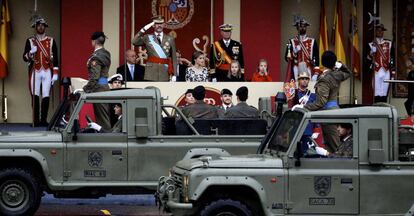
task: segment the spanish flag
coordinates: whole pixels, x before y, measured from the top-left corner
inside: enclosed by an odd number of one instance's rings
[[[334,17],[334,51],[337,57],[338,61],[340,61],[344,64],[346,64],[346,56],[344,46],[343,31],[342,12],[342,5],[341,0],[337,0],[337,4]]]
[[[361,72],[360,67],[360,55],[359,40],[357,24],[357,11],[356,2],[355,0],[351,0],[352,4],[349,29],[350,36],[351,54],[351,66],[354,77],[360,79]]]
[[[323,58],[321,57],[323,53],[324,52],[329,49],[328,40],[327,23],[325,11],[325,5],[324,0],[321,0],[320,20],[320,29],[319,34],[320,32],[319,39],[319,54],[320,60]],[[320,65],[322,65],[321,62]]]
[[[10,23],[10,15],[9,13],[7,0],[0,0],[0,52],[0,78],[2,79],[6,77],[8,73],[7,66],[7,62],[8,52],[7,54],[8,36],[11,32]]]

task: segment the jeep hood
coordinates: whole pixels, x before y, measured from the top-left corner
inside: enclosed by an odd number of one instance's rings
[[[257,155],[253,155],[233,156],[228,157],[212,156],[205,156],[195,159],[180,160],[175,166],[186,170],[191,170],[197,168],[282,168],[283,166],[282,160],[280,158],[272,157],[263,154]]]
[[[50,131],[36,131],[34,132],[2,132],[0,135],[0,143],[11,142],[15,142],[19,143],[20,142],[24,143],[31,142],[29,143],[38,142],[60,142],[62,141],[62,137],[61,133]]]

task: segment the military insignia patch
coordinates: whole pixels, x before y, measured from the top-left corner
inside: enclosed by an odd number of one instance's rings
[[[100,167],[102,166],[103,158],[102,153],[100,152],[89,152],[88,155],[88,163],[90,167]]]
[[[330,193],[331,187],[331,177],[329,176],[315,176],[314,179],[314,189],[315,193],[319,195],[320,196],[326,196]]]
[[[178,29],[183,27],[189,23],[194,13],[194,4],[193,0],[152,0],[152,15],[154,16],[161,15],[165,17],[165,23],[167,29]]]
[[[238,50],[240,50],[239,47],[240,46],[233,46],[232,48],[232,52],[236,55],[238,55],[240,51]]]

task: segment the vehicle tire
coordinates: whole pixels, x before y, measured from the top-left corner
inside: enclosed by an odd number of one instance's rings
[[[203,216],[253,216],[252,212],[249,208],[249,207],[239,201],[234,200],[230,199],[220,199],[216,201],[214,201],[209,204],[201,211],[200,215]]]
[[[25,216],[30,215],[34,215],[38,208],[40,204],[41,198],[41,192],[39,180],[30,172],[26,170],[19,168],[9,168],[0,170],[0,215],[14,216],[23,215]]]

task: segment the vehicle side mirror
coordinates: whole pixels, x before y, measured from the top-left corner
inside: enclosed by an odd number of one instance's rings
[[[72,131],[73,134],[72,139],[73,141],[77,141],[78,137],[77,138],[77,133],[78,133],[80,129],[79,126],[80,128],[79,124],[79,120],[77,119],[75,119],[73,124]]]

